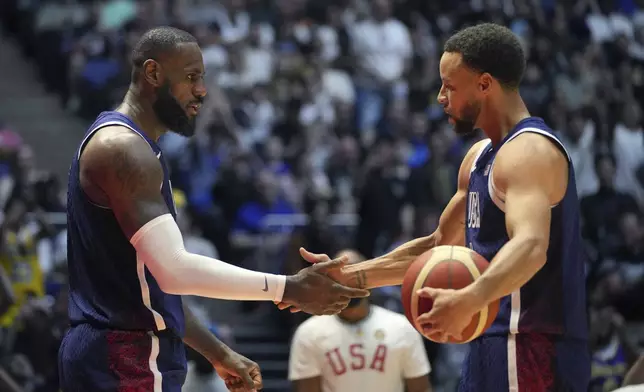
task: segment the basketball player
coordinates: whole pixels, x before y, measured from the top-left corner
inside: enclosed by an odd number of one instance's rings
[[[213,336],[182,304],[181,294],[235,300],[282,300],[315,314],[333,314],[343,309],[352,298],[368,296],[368,291],[344,287],[323,275],[341,267],[346,259],[337,259],[318,268],[307,269],[289,277],[266,274],[235,267],[221,261],[189,253],[184,248],[182,237],[175,221],[176,209],[173,202],[167,167],[157,141],[168,129],[188,137],[194,133],[195,119],[206,94],[202,54],[193,36],[178,29],[163,27],[147,31],[135,46],[132,62],[132,81],[123,103],[114,111],[101,113],[88,130],[71,165],[68,189],[68,257],[70,286],[69,311],[71,326],[62,343],[59,354],[62,391],[97,392],[124,391],[179,392],[187,374],[184,342],[208,358],[231,389],[238,390],[261,389],[261,376],[255,363],[235,353]]]
[[[309,319],[299,326],[293,338],[290,354],[289,367],[289,379],[293,382],[296,392],[354,392],[358,390],[368,391],[409,392],[430,392],[429,374],[430,366],[421,336],[409,323],[404,316],[371,304],[367,298],[352,300],[351,304],[337,316],[316,316]],[[347,255],[353,263],[365,260],[359,255],[351,250],[340,253]]]
[[[355,287],[368,288],[401,284],[407,267],[421,254],[437,245],[454,245],[467,246],[491,261],[491,265],[479,279],[463,290],[422,289],[422,295],[433,299],[433,309],[417,319],[437,341],[459,335],[473,315],[493,301],[501,299],[500,311],[491,328],[481,337],[471,342],[460,385],[459,391],[564,391],[587,392],[590,375],[584,267],[575,179],[570,157],[561,143],[542,119],[531,117],[519,93],[519,87],[525,68],[525,59],[521,43],[509,29],[495,24],[481,24],[459,31],[446,42],[440,64],[441,88],[438,98],[457,134],[467,134],[478,128],[482,129],[488,138],[475,144],[465,156],[459,171],[457,191],[443,212],[437,230],[429,236],[413,240],[376,259],[344,267],[342,274],[333,274],[335,279]],[[302,256],[311,262],[328,261],[328,257],[301,250]]]

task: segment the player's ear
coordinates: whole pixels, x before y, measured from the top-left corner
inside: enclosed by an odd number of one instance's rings
[[[480,91],[485,94],[485,93],[489,92],[491,87],[492,87],[493,81],[493,80],[492,76],[488,73],[484,73],[480,75],[478,83]]]
[[[159,87],[162,83],[162,79],[161,68],[160,64],[156,61],[152,59],[147,59],[143,64],[143,75],[146,81],[151,85],[155,87]]]

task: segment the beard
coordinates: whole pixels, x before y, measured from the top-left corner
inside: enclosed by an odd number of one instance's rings
[[[196,116],[190,118],[182,106],[171,93],[169,81],[157,89],[157,98],[153,105],[153,109],[157,117],[163,125],[167,127],[169,131],[188,137],[194,135],[196,126]],[[195,98],[200,102],[203,100]]]
[[[476,120],[480,111],[480,104],[476,103],[468,103],[463,110],[463,114],[461,118],[459,118],[452,116],[454,123],[454,130],[457,135],[465,136],[474,133],[476,129],[475,126]]]

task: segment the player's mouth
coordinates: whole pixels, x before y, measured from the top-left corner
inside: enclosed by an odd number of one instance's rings
[[[192,104],[187,106],[190,113],[191,114],[196,116],[198,113],[201,106],[201,104]]]
[[[455,125],[455,119],[451,116],[448,115],[448,123],[452,125]]]

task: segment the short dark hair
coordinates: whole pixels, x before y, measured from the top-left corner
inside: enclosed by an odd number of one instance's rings
[[[183,30],[177,28],[166,26],[152,28],[144,33],[134,47],[131,56],[131,64],[133,68],[133,79],[136,74],[136,70],[143,66],[144,62],[149,59],[158,60],[160,56],[174,50],[179,44],[186,43],[196,43],[197,41],[193,35]]]
[[[489,23],[484,23],[462,29],[447,40],[444,46],[444,52],[461,53],[465,65],[476,71],[488,73],[502,84],[506,88],[515,89],[519,87],[526,67],[526,63],[524,51],[518,37],[509,29],[500,25]]]

